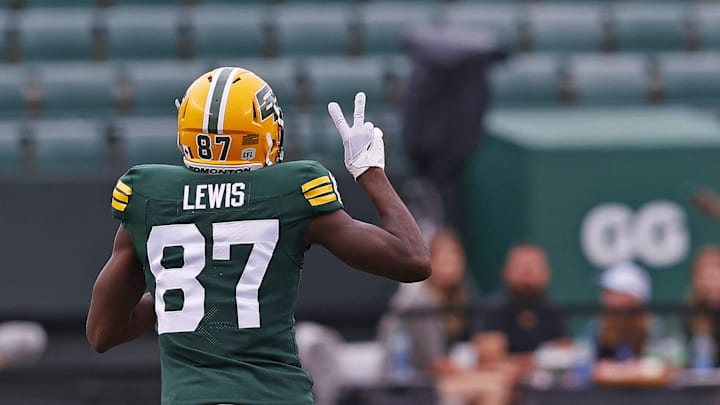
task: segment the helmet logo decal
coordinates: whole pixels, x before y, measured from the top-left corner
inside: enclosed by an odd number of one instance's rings
[[[249,135],[244,135],[242,139],[242,144],[243,146],[248,145],[257,145],[259,142],[259,135],[257,134],[247,134]]]
[[[242,150],[241,155],[241,159],[244,160],[252,160],[255,158],[256,154],[256,149],[254,148],[246,148]]]
[[[260,119],[261,122],[272,116],[274,122],[278,121],[282,116],[277,101],[276,97],[269,86],[265,85],[256,93],[255,98],[258,104],[261,116]]]

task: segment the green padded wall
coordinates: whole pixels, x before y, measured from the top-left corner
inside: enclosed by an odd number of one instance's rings
[[[488,119],[489,140],[468,165],[466,176],[467,229],[468,251],[476,280],[483,291],[492,291],[499,286],[499,272],[507,249],[512,243],[526,241],[537,243],[547,248],[554,271],[550,294],[564,303],[592,303],[597,295],[595,281],[600,269],[620,260],[636,260],[650,271],[654,285],[654,300],[662,302],[679,302],[685,299],[689,261],[694,249],[703,243],[720,240],[720,223],[703,218],[688,204],[693,194],[701,185],[720,186],[720,127],[712,115],[682,108],[628,108],[597,110],[508,111],[494,113]]]

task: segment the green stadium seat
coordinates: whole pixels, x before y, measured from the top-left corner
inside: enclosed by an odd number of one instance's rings
[[[11,176],[17,174],[20,168],[22,156],[21,151],[21,138],[22,138],[20,121],[15,120],[8,120],[4,121],[0,121],[0,177]]]
[[[263,13],[263,9],[258,7],[222,5],[211,5],[207,6],[199,6],[191,13],[191,25],[194,57],[213,58],[224,58],[254,56],[260,56],[264,54],[264,49],[267,45],[266,36],[264,32],[265,21],[267,13]]]
[[[6,54],[7,39],[9,31],[16,27],[8,23],[8,15],[9,13],[2,9],[0,9],[0,51]],[[0,56],[0,61],[3,61],[6,55]]]
[[[70,7],[72,8],[33,8],[20,13],[18,19],[20,38],[19,46],[23,61],[70,60],[76,59],[87,60],[93,56],[93,32],[95,21],[95,13],[89,8]]]
[[[308,159],[317,160],[316,156],[312,156],[312,151],[310,145],[312,141],[314,134],[312,134],[313,129],[311,126],[311,114],[304,112],[297,112],[294,110],[284,110],[285,117],[284,120],[285,125],[284,130],[284,157],[285,161],[291,161]]]
[[[161,7],[118,6],[109,8],[107,12],[106,27],[106,45],[109,58],[114,59],[153,59],[172,58],[178,56],[180,51],[180,28],[182,8],[173,6]]]
[[[173,5],[177,6],[185,4],[193,4],[196,0],[150,0],[152,1],[144,0],[98,0],[103,4],[107,4],[113,6],[137,5],[148,6],[169,5]],[[51,0],[45,0],[48,1],[53,1]]]
[[[311,119],[309,114],[298,111],[291,106],[283,107],[284,121],[284,138],[285,160],[296,160],[306,158],[305,152],[307,151],[312,139]]]
[[[438,14],[438,8],[435,4],[421,3],[409,5],[401,2],[377,2],[364,5],[359,8],[359,21],[362,27],[364,48],[367,53],[394,53],[399,50],[400,40],[404,32],[417,26],[427,25],[436,22]]]
[[[694,13],[696,19],[697,29],[701,44],[704,49],[720,50],[720,4],[698,3]]]
[[[669,103],[690,103],[697,104],[720,105],[720,53],[700,53],[696,54],[671,54],[661,55],[658,59],[659,70],[663,80],[665,101]]]
[[[467,3],[447,5],[442,19],[444,23],[454,27],[459,27],[486,30],[492,33],[502,45],[512,48],[516,47],[518,42],[519,8],[517,4],[497,3],[477,4]]]
[[[297,70],[295,61],[291,59],[283,58],[269,60],[256,58],[242,58],[234,59],[221,59],[215,62],[215,67],[228,66],[242,67],[255,73],[261,77],[268,83],[275,93],[282,108],[288,108],[295,102],[297,94]]]
[[[175,117],[168,116],[160,117],[139,117],[116,119],[113,123],[113,133],[119,141],[125,153],[126,161],[129,166],[138,164],[159,163],[182,165],[182,156],[177,147],[177,121]]]
[[[377,106],[384,101],[384,86],[386,71],[386,64],[384,59],[380,57],[363,57],[359,58],[339,57],[306,58],[304,68],[308,79],[314,102],[319,105],[325,105],[330,101],[337,101],[341,106],[352,108],[355,94],[360,90],[365,91],[369,107]]]
[[[493,96],[493,104],[499,106],[546,105],[558,105],[562,84],[560,59],[554,55],[546,54],[527,54],[516,56],[503,63],[495,65],[490,73],[491,92]]]
[[[686,29],[687,19],[686,6],[681,3],[647,2],[617,3],[612,9],[614,33],[618,51],[647,51],[682,50],[687,47]]]
[[[84,176],[105,174],[109,169],[109,156],[106,138],[101,126],[95,120],[73,119],[56,119],[31,122],[30,127],[38,172],[45,176],[80,174]]]
[[[387,68],[389,73],[396,76],[402,80],[405,81],[409,80],[412,68],[412,62],[408,57],[404,56],[397,56],[395,57],[390,57],[387,61]]]
[[[338,5],[319,5],[301,4],[278,7],[274,20],[274,28],[277,34],[278,46],[278,54],[283,55],[329,55],[336,54],[340,55],[348,53],[350,39],[349,34],[349,14],[351,9],[346,6]]]
[[[332,1],[324,0],[282,0],[278,1],[274,0],[270,0],[270,2],[292,5],[300,5],[309,4],[315,6],[321,4],[325,5],[332,4],[350,5],[367,0],[330,0]],[[221,0],[204,0],[207,1],[223,1]],[[263,0],[267,3],[269,1]],[[262,0],[255,0],[258,1],[264,1]],[[431,1],[437,1],[435,0],[428,0]]]
[[[376,121],[378,126],[384,131],[384,139],[386,158],[386,167],[389,171],[407,167],[407,162],[405,152],[406,151],[404,141],[402,137],[402,114],[399,112],[383,112],[382,117]]]
[[[405,95],[410,78],[412,69],[412,63],[408,57],[404,56],[396,56],[388,58],[386,65],[387,82],[385,82],[385,93],[388,99],[386,101],[398,107],[404,103]]]
[[[201,5],[220,5],[233,4],[237,4],[237,0],[188,0],[189,2],[194,3]],[[244,0],[242,4],[258,4],[265,5],[274,1],[272,0]],[[138,1],[144,1],[142,0],[135,0]]]
[[[66,4],[70,2],[62,2],[62,3],[57,0],[24,0],[26,8],[42,8],[51,7],[57,9],[66,8],[70,5],[70,8],[85,7],[90,8],[94,6],[98,3],[98,0],[73,0],[71,4],[72,5]]]
[[[132,87],[131,103],[134,111],[140,114],[162,114],[173,115],[178,114],[173,100],[182,98],[186,90],[193,81],[202,74],[210,70],[209,66],[205,62],[195,61],[186,62],[170,61],[146,61],[128,63],[123,67]]]
[[[604,55],[600,54],[572,56],[569,63],[569,73],[573,81],[573,85],[576,102],[583,105],[602,104],[642,104],[647,102],[647,89],[648,85],[647,62],[643,56],[632,54]]]
[[[68,114],[77,115],[103,113],[110,113],[116,106],[115,92],[116,78],[114,67],[105,63],[59,62],[61,63],[45,64],[38,66],[37,73],[39,82],[42,88],[42,100],[43,112],[51,114]]]
[[[327,113],[327,109],[323,107],[311,114],[311,136],[306,145],[303,158],[315,160],[319,161],[332,170],[338,169],[344,167],[343,148],[342,141],[332,120]],[[343,110],[347,119],[352,119],[352,106],[350,109],[344,108]]]
[[[24,109],[26,105],[25,89],[27,84],[27,76],[25,70],[16,65],[0,65],[0,98],[0,114],[16,114]]]
[[[528,33],[534,51],[600,51],[603,40],[603,28],[605,8],[594,4],[569,4],[548,3],[529,6],[528,12]]]

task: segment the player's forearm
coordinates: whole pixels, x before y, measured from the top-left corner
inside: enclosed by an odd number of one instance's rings
[[[93,347],[97,352],[104,352],[114,347],[138,338],[151,329],[154,325],[156,319],[154,309],[154,305],[152,297],[149,293],[145,293],[138,302],[130,315],[119,319],[111,319],[111,317],[101,320],[88,319],[87,333],[88,339]]]
[[[152,295],[146,292],[141,298],[134,310],[129,328],[128,340],[132,340],[143,335],[154,327],[156,320],[156,315],[154,307],[154,301]]]
[[[416,222],[405,205],[395,191],[382,169],[378,168],[370,168],[358,178],[358,182],[362,185],[368,194],[380,217],[382,228],[397,238],[400,243],[399,247],[403,250],[403,256],[407,258],[407,266],[425,278],[431,274],[428,251]]]

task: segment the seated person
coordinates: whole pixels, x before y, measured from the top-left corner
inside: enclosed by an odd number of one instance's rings
[[[650,279],[645,270],[633,263],[623,263],[606,270],[600,277],[599,284],[602,289],[600,299],[602,311],[600,315],[596,333],[596,358],[601,359],[606,359],[622,361],[642,358],[651,325],[651,316],[644,308],[650,297],[651,290]]]
[[[437,387],[441,403],[445,403],[477,405],[506,405],[512,403],[515,388],[521,376],[521,367],[509,357],[506,336],[499,332],[483,332],[477,334],[473,339],[472,344],[477,355],[477,362],[472,368],[455,368],[449,360],[436,363],[437,381]]]
[[[438,380],[438,389],[441,399],[466,404],[508,404],[512,402],[515,388],[523,372],[530,367],[532,360],[531,353],[543,342],[558,341],[566,337],[565,320],[563,315],[546,297],[545,292],[550,276],[549,264],[544,251],[537,246],[524,244],[515,246],[509,251],[503,271],[503,277],[506,289],[492,299],[486,312],[480,321],[472,340],[472,345],[477,357],[477,363],[469,369],[458,368],[448,359],[436,362],[435,369]]]
[[[514,246],[508,253],[503,271],[505,289],[490,301],[488,309],[476,328],[476,332],[494,331],[503,333],[507,340],[509,353],[514,354],[532,353],[542,343],[567,337],[564,314],[546,297],[546,290],[550,277],[550,268],[547,257],[542,248],[528,244]]]
[[[651,290],[650,278],[644,269],[633,263],[628,262],[616,265],[602,273],[599,283],[602,290],[600,299],[602,310],[595,331],[595,348],[597,360],[591,375],[596,385],[634,387],[653,387],[666,386],[673,381],[673,368],[664,360],[653,356],[645,357],[651,334],[659,336],[659,320],[652,317],[645,307],[650,298]]]
[[[720,346],[720,246],[706,246],[700,250],[693,261],[690,300],[690,304],[692,311],[689,321],[689,335],[693,337],[703,334],[709,334],[715,343],[715,357],[712,361],[715,367],[720,366],[717,350]],[[691,348],[690,359],[695,358]]]
[[[399,328],[409,336],[412,355],[412,365],[414,370],[421,372],[429,372],[434,362],[446,355],[450,346],[454,343],[467,338],[464,310],[467,305],[467,296],[465,288],[466,258],[464,249],[457,235],[449,229],[441,228],[436,230],[430,242],[430,258],[433,271],[431,277],[422,282],[413,284],[401,284],[391,300],[389,313],[383,316],[380,325],[380,339],[388,346],[389,338],[395,328]]]

